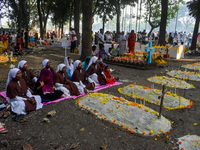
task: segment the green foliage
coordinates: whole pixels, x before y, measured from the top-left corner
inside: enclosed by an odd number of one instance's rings
[[[187,6],[189,10],[189,15],[190,15],[195,18],[197,18],[197,16],[200,10],[198,10],[198,8],[200,4],[200,0],[194,0],[187,2]]]
[[[161,1],[159,0],[145,0],[145,6],[147,13],[146,11],[146,15],[148,15],[152,24],[155,25],[159,24],[161,20]],[[179,4],[182,3],[183,5],[184,1],[185,0],[168,0],[168,14],[167,23],[169,23],[170,19],[172,19],[176,17],[176,14],[179,9]]]

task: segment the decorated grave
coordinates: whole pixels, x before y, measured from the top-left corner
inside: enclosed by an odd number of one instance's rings
[[[157,104],[155,105],[160,105],[161,101],[158,97],[161,96],[162,92],[161,90],[149,88],[149,87],[132,84],[118,89],[119,93],[123,94],[125,97],[127,96],[134,99],[136,102],[136,99],[138,99],[152,103]],[[163,107],[167,109],[167,110],[182,109],[187,108],[192,106],[193,102],[189,100],[168,91],[165,95],[164,98],[164,100]]]
[[[151,69],[157,67],[157,65],[163,64],[167,64],[166,63],[163,59],[161,54],[157,52],[153,52],[155,51],[155,48],[152,48],[152,42],[149,42],[149,47],[145,49],[145,52],[139,51],[136,50],[134,54],[129,53],[125,53],[124,56],[116,57],[105,58],[104,60],[106,64],[107,63],[117,65],[125,66],[127,67],[131,67],[139,69]]]
[[[199,70],[200,72],[200,63],[195,63],[191,64],[183,65],[181,67],[185,68],[187,70],[188,69],[195,70]]]
[[[179,70],[173,70],[167,73],[168,76],[169,74],[169,76],[181,79],[190,80],[196,81],[200,81],[200,74],[196,72],[183,71]]]
[[[156,82],[154,83],[165,85],[172,88],[188,89],[194,88],[194,87],[193,85],[188,83],[185,81],[174,78],[167,76],[154,76],[146,79],[151,82]]]
[[[0,55],[0,63],[14,62],[18,61],[17,60],[17,59],[12,56],[12,55],[13,54],[9,55],[7,53],[3,53],[5,54]]]
[[[200,148],[200,136],[194,135],[188,135],[184,136],[180,138],[178,138],[179,148],[181,150],[199,150]]]
[[[79,98],[77,104],[81,107],[89,111],[93,114],[97,116],[97,118],[106,120],[114,124],[116,124],[129,131],[132,133],[137,133],[145,135],[151,135],[151,136],[163,133],[168,133],[171,128],[171,122],[163,116],[159,119],[158,118],[159,113],[143,105],[126,100],[124,98],[118,97],[111,95],[99,93],[95,93],[91,94],[91,93],[83,97]]]

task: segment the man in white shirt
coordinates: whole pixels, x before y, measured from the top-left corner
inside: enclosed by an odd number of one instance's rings
[[[11,38],[12,38],[11,43],[14,43],[14,47],[16,44],[16,39],[17,35],[13,32],[15,31],[12,31]]]
[[[100,29],[99,38],[98,42],[99,44],[99,49],[103,49],[101,48],[104,47],[104,42],[105,44],[104,40],[103,29]]]

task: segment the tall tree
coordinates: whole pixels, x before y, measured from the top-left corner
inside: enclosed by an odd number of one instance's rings
[[[81,58],[79,59],[84,60],[88,55],[89,57],[92,53],[92,36],[91,38],[92,24],[93,14],[92,10],[93,4],[93,0],[82,0],[82,10],[83,14],[82,27],[82,51]]]
[[[156,28],[160,26],[161,20],[161,8],[162,4],[160,3],[163,1],[159,0],[145,0],[146,13],[148,16],[148,20],[149,24],[151,27],[151,29],[149,33],[148,32],[148,36],[150,36],[151,32]],[[176,18],[175,17],[177,12],[179,8],[179,4],[185,2],[182,0],[168,0],[168,4],[167,19],[167,23],[169,23],[170,19]]]
[[[74,28],[77,35],[77,43],[75,44],[79,45],[80,43],[80,30],[79,32],[80,24],[80,7],[81,1],[79,0],[74,0]]]
[[[195,24],[194,30],[193,33],[191,48],[191,50],[196,50],[197,36],[199,30],[200,16],[200,0],[195,0],[187,2],[187,7],[189,8],[189,12],[191,13],[188,13],[196,19]]]
[[[166,29],[167,23],[168,6],[168,0],[161,0],[161,4],[162,8],[161,11],[162,9],[161,13],[162,12],[161,16],[161,20],[159,34],[159,40],[158,44],[164,46],[165,42]]]
[[[40,36],[43,40],[44,39],[46,31],[47,20],[49,16],[50,12],[50,11],[52,8],[52,7],[54,0],[37,0],[37,6],[39,18],[40,26]]]
[[[117,32],[116,40],[118,40],[118,36],[120,32],[120,23],[121,9],[122,9],[126,8],[124,7],[128,5],[132,6],[136,6],[135,5],[136,0],[109,0],[109,4],[115,7],[114,12],[117,16],[116,27],[116,34]]]

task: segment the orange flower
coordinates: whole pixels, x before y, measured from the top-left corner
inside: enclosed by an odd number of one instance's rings
[[[169,136],[166,136],[166,139],[169,139]]]
[[[185,149],[181,147],[181,150],[183,150]]]
[[[141,133],[144,134],[145,134],[145,132]]]
[[[130,127],[126,127],[127,131],[129,128]]]
[[[113,120],[113,122],[116,122],[116,120]]]
[[[87,109],[89,108],[87,107],[86,107]]]
[[[107,117],[103,118],[106,119],[107,119]]]
[[[188,106],[184,106],[185,110],[187,107]]]
[[[170,131],[167,131],[167,133],[170,133]]]
[[[102,114],[99,115],[102,116]]]
[[[179,140],[179,144],[182,144],[181,140],[180,142]]]
[[[167,133],[163,132],[164,135]]]
[[[121,124],[121,128],[122,127],[125,125]]]
[[[90,110],[92,111],[94,109],[91,108]]]
[[[131,130],[130,129],[131,133],[135,133],[133,132],[135,131]]]
[[[155,136],[160,137],[160,135],[158,134]]]
[[[84,104],[81,105],[84,107]]]
[[[97,111],[94,112],[97,113]]]

